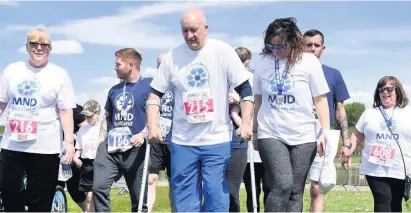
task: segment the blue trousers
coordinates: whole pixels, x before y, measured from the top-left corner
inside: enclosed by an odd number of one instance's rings
[[[172,144],[171,151],[171,182],[173,189],[173,196],[175,208],[177,212],[229,212],[229,192],[225,176],[225,171],[231,155],[231,143],[227,142],[221,144],[202,146],[187,146]]]

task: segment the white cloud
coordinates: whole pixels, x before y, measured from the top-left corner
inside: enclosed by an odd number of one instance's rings
[[[52,42],[52,53],[55,54],[80,54],[84,52],[84,48],[83,47],[79,42],[71,40],[57,40]],[[22,53],[26,53],[26,46],[20,47],[18,51]]]
[[[89,79],[89,83],[94,84],[98,84],[106,86],[112,86],[116,84],[120,81],[117,77],[113,76],[101,76],[103,77],[94,78],[90,80]]]
[[[157,71],[157,69],[152,67],[148,67],[144,69],[142,69],[141,74],[144,77],[154,77],[154,76]]]
[[[20,4],[16,1],[8,0],[0,0],[0,6],[17,6]]]
[[[253,1],[246,2],[246,1],[239,2],[231,1],[203,1],[197,2],[191,1],[189,2],[166,2],[151,4],[143,7],[122,9],[119,14],[111,16],[105,16],[92,18],[66,21],[60,25],[55,25],[46,27],[40,24],[35,26],[43,26],[52,36],[56,35],[66,37],[67,39],[74,40],[84,43],[117,46],[126,46],[133,47],[137,49],[169,49],[184,41],[179,33],[171,33],[169,26],[162,26],[152,23],[146,19],[152,16],[162,15],[171,13],[182,12],[190,8],[206,8],[211,7],[226,8],[230,9],[257,3]],[[6,31],[17,31],[33,29],[34,26],[16,25],[18,26],[10,26],[6,27]],[[175,28],[179,26],[179,20],[176,20]]]

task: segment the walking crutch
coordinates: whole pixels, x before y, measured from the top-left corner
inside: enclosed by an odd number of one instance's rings
[[[247,155],[249,156],[250,170],[251,182],[252,194],[253,212],[256,213],[257,213],[257,207],[258,209],[256,194],[255,177],[254,164],[253,153],[254,149],[252,139],[249,143],[250,148],[248,150],[249,154]]]
[[[145,190],[146,186],[148,169],[148,165],[150,157],[150,153],[151,145],[146,136],[146,149],[144,162],[143,173],[142,181],[140,191],[139,201],[138,208],[138,213],[141,213],[142,211],[143,204],[144,200]]]

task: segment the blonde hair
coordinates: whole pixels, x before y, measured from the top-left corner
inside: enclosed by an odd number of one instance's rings
[[[142,55],[140,52],[133,48],[124,48],[115,52],[115,56],[120,58],[125,61],[130,61],[134,63],[139,70],[142,60]]]
[[[239,47],[235,49],[236,52],[240,58],[241,62],[243,63],[248,60],[251,60],[252,55],[250,50],[244,47]]]
[[[46,30],[45,30],[42,28],[39,28],[32,30],[28,32],[27,37],[27,42],[31,41],[37,38],[38,40],[38,41],[47,43],[51,44],[51,40],[49,35]]]

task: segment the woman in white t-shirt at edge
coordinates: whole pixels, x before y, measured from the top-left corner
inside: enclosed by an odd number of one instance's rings
[[[73,161],[76,166],[81,169],[81,172],[79,186],[79,190],[87,193],[86,206],[86,212],[95,212],[92,190],[94,174],[93,163],[96,156],[97,148],[99,144],[99,137],[101,122],[99,119],[101,108],[100,104],[94,100],[89,100],[84,104],[82,114],[84,115],[86,120],[88,124],[80,128],[77,134],[76,141],[76,152],[74,156]]]
[[[4,208],[6,212],[24,212],[26,203],[30,212],[50,212],[57,182],[60,162],[60,154],[64,148],[66,152],[62,159],[62,163],[70,164],[74,155],[73,124],[73,110],[76,106],[75,96],[71,80],[66,70],[50,62],[49,57],[52,47],[50,37],[44,29],[37,29],[28,33],[26,47],[30,60],[8,64],[0,80],[0,114],[6,110],[6,120],[5,131],[1,145],[2,150],[0,154],[0,189],[2,193]],[[26,197],[21,190],[21,186],[24,174],[27,174],[27,184]],[[64,131],[64,143],[61,129]]]
[[[359,146],[361,142],[365,139],[365,145],[362,151],[360,173],[366,176],[367,181],[373,195],[375,212],[402,212],[402,200],[404,196],[405,178],[405,167],[407,174],[411,174],[409,165],[411,157],[411,110],[408,106],[408,100],[401,83],[394,77],[390,76],[386,76],[379,81],[375,90],[373,108],[366,109],[362,114],[357,123],[350,141],[352,142],[351,153]],[[351,156],[344,158],[343,165],[345,166]]]
[[[266,170],[270,191],[266,199],[265,206],[265,212],[301,212],[303,208],[303,198],[304,188],[308,172],[317,151],[317,146],[322,157],[325,143],[324,134],[321,134],[317,142],[315,131],[315,117],[312,110],[315,105],[323,133],[329,132],[329,112],[326,94],[329,89],[319,61],[313,53],[304,53],[304,41],[294,18],[277,19],[269,24],[265,32],[264,42],[265,46],[256,62],[254,73],[254,88],[255,100],[253,136],[255,146],[259,151],[262,162]]]

